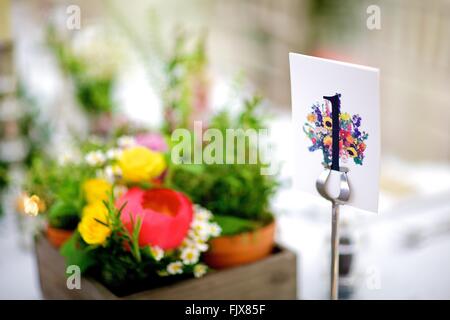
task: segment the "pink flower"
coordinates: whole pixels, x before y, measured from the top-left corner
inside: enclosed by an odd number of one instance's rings
[[[163,136],[157,133],[144,133],[142,134],[138,134],[135,138],[137,144],[148,148],[154,151],[161,152],[166,152],[168,149],[168,147],[165,140]]]
[[[132,232],[132,226],[130,214],[135,222],[138,216],[142,219],[142,224],[139,235],[139,245],[144,246],[148,245],[157,246],[165,250],[170,249],[174,249],[180,245],[186,236],[193,218],[193,206],[189,199],[183,194],[174,190],[161,188],[146,190],[135,187],[128,190],[128,192],[119,198],[116,203],[116,207],[121,207],[125,202],[126,204],[122,212],[121,219],[128,231]]]

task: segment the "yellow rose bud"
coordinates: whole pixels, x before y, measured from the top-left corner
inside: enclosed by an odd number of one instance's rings
[[[78,226],[78,230],[80,234],[84,241],[88,244],[95,245],[99,245],[104,243],[111,233],[111,229],[107,225],[108,221],[107,217],[108,213],[107,209],[102,202],[95,202],[84,207],[83,211],[83,215],[81,221]]]
[[[124,150],[118,162],[119,165],[122,171],[122,176],[125,181],[130,182],[142,182],[149,181],[161,175],[166,168],[165,160],[162,154],[151,150],[141,146],[137,146]]]
[[[100,202],[109,200],[110,192],[112,191],[112,187],[110,183],[103,179],[95,178],[97,179],[90,179],[83,183],[83,189],[86,201],[89,203]]]

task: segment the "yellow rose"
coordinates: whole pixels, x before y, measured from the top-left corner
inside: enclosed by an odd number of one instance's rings
[[[125,181],[130,182],[141,182],[148,181],[161,175],[166,168],[165,160],[162,154],[151,150],[141,146],[137,146],[124,150],[118,162],[119,165],[122,171],[122,176]]]
[[[90,179],[83,183],[83,189],[85,196],[87,202],[90,203],[108,201],[111,190],[112,192],[112,187],[110,183],[103,179],[96,178],[94,179]]]
[[[108,213],[107,209],[102,202],[95,202],[84,207],[83,211],[83,215],[81,221],[78,226],[78,230],[80,234],[83,239],[87,244],[96,245],[103,244],[111,233],[111,229],[104,224],[108,224],[107,217]]]

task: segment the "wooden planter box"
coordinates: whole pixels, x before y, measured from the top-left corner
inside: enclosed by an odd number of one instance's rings
[[[40,236],[35,239],[35,247],[39,272],[41,289],[45,299],[181,299],[203,299],[207,300],[230,299],[244,300],[249,299],[296,299],[296,254],[284,248],[277,247],[269,257],[257,262],[229,269],[212,272],[199,279],[188,279],[169,285],[144,291],[121,297],[115,295],[103,285],[94,279],[83,276],[80,289],[69,290],[66,285],[65,263],[64,259],[45,237]]]

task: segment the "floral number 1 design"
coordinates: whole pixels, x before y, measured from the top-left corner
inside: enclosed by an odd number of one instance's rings
[[[332,163],[332,138],[333,120],[331,102],[325,99],[321,103],[317,102],[311,106],[311,111],[307,116],[307,121],[303,124],[303,131],[311,141],[312,145],[307,149],[311,152],[321,149],[323,154],[323,161],[322,163],[324,167],[330,167]],[[340,126],[339,135],[339,158],[343,163],[347,163],[349,159],[353,159],[355,164],[362,165],[364,158],[364,153],[366,149],[366,141],[368,138],[368,133],[361,130],[361,117],[357,114],[351,116],[348,112],[339,113],[339,122]]]

